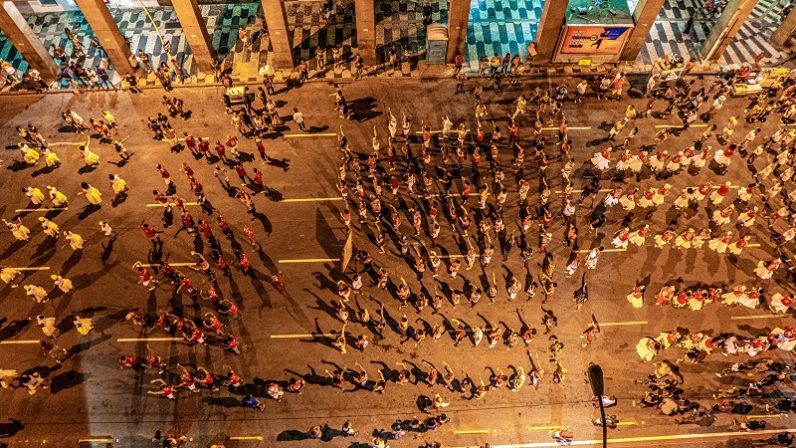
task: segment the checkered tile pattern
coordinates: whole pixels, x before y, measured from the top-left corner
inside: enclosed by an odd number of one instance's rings
[[[89,45],[93,33],[80,10],[55,13],[33,14],[25,16],[28,23],[47,49],[53,46],[65,47],[67,54],[71,53],[72,45],[66,37],[64,30],[68,27],[77,35],[84,47],[88,49],[86,61],[86,66],[96,66],[102,54]],[[238,29],[252,25],[259,14],[260,2],[217,5],[201,5],[200,9],[212,38],[212,44],[220,56],[236,55],[240,48],[236,48]],[[124,36],[128,39],[131,50],[135,52],[142,50],[148,54],[153,65],[158,65],[169,60],[160,39],[145,12],[139,8],[113,8],[111,12]],[[172,7],[147,8],[163,37],[163,41],[171,47],[171,52],[186,75],[194,72],[190,55],[190,50],[175,13]],[[12,61],[16,68],[24,70],[27,66],[8,40],[0,34],[0,58]],[[252,50],[259,53],[259,41],[255,41]]]
[[[21,54],[17,52],[16,48],[12,45],[10,40],[0,30],[0,59],[3,59],[11,63],[16,69],[24,71],[27,70],[28,65],[26,61],[22,58]]]
[[[664,5],[640,55],[642,62],[650,63],[659,57],[666,55],[678,55],[686,59],[695,58],[699,59],[699,49],[709,34],[716,17],[705,17],[704,13],[699,13],[689,34],[683,32],[692,11],[703,11],[702,0],[667,0]],[[763,64],[774,65],[790,57],[791,53],[788,49],[782,50],[769,43],[770,35],[782,20],[781,10],[788,0],[759,0],[755,9],[736,37],[730,44],[719,62],[723,64],[741,64],[745,62],[753,63],[757,54],[764,53]]]
[[[471,4],[470,19],[467,36],[466,59],[472,69],[477,69],[479,59],[484,56],[490,57],[496,53],[502,56],[506,53],[519,54],[524,58],[527,53],[526,48],[528,43],[534,39],[542,12],[543,0],[473,0]]]
[[[351,47],[356,47],[355,13],[353,0],[337,0],[335,20],[328,24],[321,15],[321,2],[285,2],[289,23],[293,30],[293,40],[296,58],[309,59],[314,57],[316,48],[329,48],[342,45],[345,55],[351,56]],[[404,48],[421,49],[425,47],[425,29],[422,22],[422,13],[423,1],[415,0],[376,0],[374,6],[377,53],[383,60],[387,47],[395,43]],[[432,12],[433,23],[447,23],[447,0],[431,0]]]

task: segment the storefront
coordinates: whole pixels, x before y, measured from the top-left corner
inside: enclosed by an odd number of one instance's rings
[[[618,62],[626,41],[634,25],[626,0],[570,0],[569,6],[553,60],[555,62],[592,64],[610,62]]]

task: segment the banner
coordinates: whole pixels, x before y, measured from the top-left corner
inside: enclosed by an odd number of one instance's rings
[[[353,253],[353,233],[350,229],[348,233],[347,239],[343,248],[343,251],[341,259],[342,262],[341,267],[341,272],[345,272],[346,268],[351,260]]]
[[[560,52],[562,54],[571,54],[618,55],[621,51],[624,43],[630,33],[631,27],[568,25],[565,32]]]

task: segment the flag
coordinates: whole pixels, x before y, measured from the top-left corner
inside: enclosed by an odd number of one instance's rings
[[[342,261],[341,271],[345,271],[348,265],[351,260],[353,253],[353,231],[349,230],[348,234],[343,250],[341,259]]]

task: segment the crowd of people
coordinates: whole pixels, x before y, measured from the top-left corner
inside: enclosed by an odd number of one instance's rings
[[[117,364],[147,377],[154,388],[146,392],[172,400],[195,393],[234,393],[242,407],[265,410],[264,398],[281,401],[286,393],[299,394],[307,384],[383,394],[397,386],[426,384],[431,392],[417,394],[425,419],[400,420],[369,442],[383,448],[409,431],[430,431],[448,422],[450,398],[482,400],[492,393],[565,383],[564,350],[589,350],[602,332],[599,312],[585,318],[577,312],[590,301],[587,273],[604,268],[605,234],[615,251],[652,250],[708,250],[728,259],[756,280],[733,286],[700,284],[685,288],[666,280],[654,298],[659,307],[701,309],[711,302],[790,313],[795,298],[790,281],[796,260],[791,241],[796,235],[796,219],[791,212],[796,193],[793,181],[796,129],[789,127],[796,115],[796,77],[786,77],[782,86],[753,97],[727,119],[719,119],[735,78],[662,80],[651,75],[642,93],[644,106],[630,101],[593,152],[575,146],[564,109],[592,97],[604,103],[627,99],[628,77],[618,71],[594,80],[565,80],[551,88],[523,89],[507,109],[499,100],[500,82],[467,85],[473,114],[455,120],[444,114],[434,130],[430,120],[384,107],[384,121],[374,125],[368,148],[357,147],[340,127],[336,186],[343,201],[338,215],[356,242],[345,270],[332,269],[335,300],[319,299],[317,309],[339,321],[339,328],[314,339],[354,361],[296,375],[286,380],[243,380],[233,368],[173,362],[147,347],[146,353],[122,353]],[[299,108],[277,104],[272,78],[253,97],[225,112],[234,130],[215,140],[179,129],[192,115],[178,96],[163,96],[163,111],[152,114],[145,124],[164,149],[193,157],[176,168],[163,161],[153,165],[164,185],[130,185],[118,171],[136,158],[119,134],[116,117],[109,110],[87,120],[70,108],[60,114],[66,126],[85,139],[76,152],[57,151],[34,124],[17,128],[19,157],[13,167],[51,172],[77,154],[82,162],[81,174],[107,169],[99,162],[115,153],[115,169],[108,170],[109,188],[84,182],[43,186],[35,176],[22,190],[33,208],[84,205],[80,219],[96,214],[99,245],[106,250],[119,235],[102,212],[111,190],[113,207],[123,204],[132,191],[151,197],[162,212],[159,224],[141,220],[139,239],[148,241],[146,259],[130,266],[145,295],[170,293],[197,301],[201,313],[191,318],[172,305],[150,312],[135,309],[124,317],[141,334],[154,330],[185,343],[239,355],[248,351],[235,334],[241,314],[235,291],[220,284],[216,274],[249,276],[267,281],[278,294],[288,294],[282,271],[254,264],[248,255],[264,253],[261,230],[253,224],[232,225],[225,216],[235,212],[213,203],[214,189],[189,163],[208,163],[223,193],[236,198],[253,220],[258,219],[257,201],[278,194],[266,184],[262,166],[274,165],[287,171],[287,161],[270,158],[263,140],[296,125],[298,132],[312,132]],[[637,382],[650,390],[633,405],[655,408],[685,424],[754,408],[786,379],[791,366],[767,358],[796,347],[796,328],[787,325],[748,336],[726,332],[673,330],[642,338],[635,348],[642,360],[653,362],[673,348],[686,353],[675,361],[656,361],[653,373]],[[364,365],[371,345],[392,339],[415,347],[445,341],[458,348],[522,350],[522,360],[507,366],[485,366],[487,380],[440,359],[384,365],[373,376]],[[700,364],[713,352],[754,357],[718,373],[720,378],[752,374],[755,380],[746,387],[718,390],[713,407],[686,399],[679,364]],[[2,219],[20,248],[36,240],[76,254],[96,250],[73,228],[60,229],[61,213],[34,219],[28,213]],[[0,280],[41,305],[85,287],[56,272],[50,273],[51,289],[18,268],[0,266]],[[59,345],[61,316],[48,313],[28,317],[42,329],[41,355],[57,364],[66,363],[75,352]],[[562,299],[558,285],[575,286],[569,318],[586,322],[577,341],[566,340],[558,327]],[[184,271],[169,263],[162,234],[173,226],[174,236],[191,242],[196,249],[182,255],[194,261]],[[48,382],[38,371],[0,370],[3,388],[25,388],[31,395]],[[682,124],[661,127],[650,141],[641,141],[638,130],[654,117],[676,116]],[[515,309],[517,318],[491,321],[478,312],[492,303]],[[98,324],[92,315],[68,315],[78,335],[89,336]],[[332,95],[341,119],[357,113],[339,85]],[[640,281],[621,306],[642,309],[648,284]],[[511,71],[516,62],[497,57],[492,76]],[[681,182],[681,178],[702,176],[708,170],[727,181]],[[662,221],[652,216],[669,202],[677,217]],[[549,434],[555,440],[571,441],[575,434],[568,427]],[[738,425],[741,430],[762,429],[766,423],[750,420]],[[256,147],[260,160],[243,156],[241,145]],[[327,429],[313,425],[308,438],[323,438]],[[792,409],[793,402],[777,397],[776,409]],[[690,138],[683,148],[672,146],[672,136]],[[619,419],[613,414],[595,425],[615,426]],[[615,396],[593,398],[615,406]],[[347,421],[340,434],[356,435]],[[201,208],[196,217],[189,207],[192,201]],[[674,190],[673,182],[695,185]],[[286,121],[279,108],[293,110]]]

